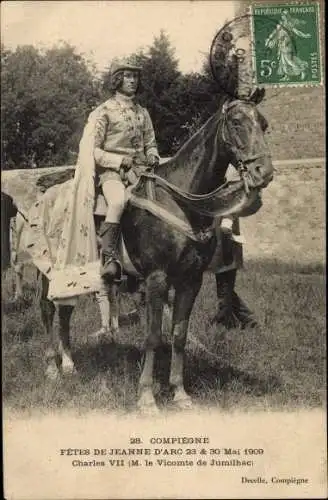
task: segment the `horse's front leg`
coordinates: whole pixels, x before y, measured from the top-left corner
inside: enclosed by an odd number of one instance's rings
[[[175,390],[173,402],[182,408],[187,408],[191,407],[191,399],[185,391],[183,380],[184,354],[190,316],[194,303],[200,289],[202,282],[202,276],[198,276],[193,280],[182,280],[175,288],[175,294],[173,310],[172,331],[172,355],[170,375],[170,383]]]
[[[21,263],[17,263],[13,265],[13,267],[15,275],[15,291],[14,300],[17,301],[23,299],[23,264]]]
[[[24,221],[22,217],[18,214],[15,221],[11,226],[11,242],[12,246],[11,259],[11,264],[15,274],[15,291],[14,300],[19,301],[23,299],[23,264],[18,262],[18,257],[21,237],[24,225]]]
[[[162,271],[154,271],[146,280],[146,305],[147,327],[147,336],[145,344],[145,351],[144,364],[139,383],[139,395],[138,406],[141,411],[152,412],[158,412],[153,392],[153,373],[156,348],[161,344],[163,307],[167,292],[167,275]]]
[[[56,309],[54,303],[47,299],[49,284],[48,280],[43,274],[42,276],[41,283],[38,284],[41,286],[40,301],[41,319],[46,333],[47,339],[49,343],[45,353],[46,367],[46,377],[51,380],[56,380],[59,375],[59,368],[61,360],[60,358],[58,346],[58,338],[55,330],[53,326],[53,322]]]
[[[89,341],[112,341],[118,338],[119,332],[119,286],[115,283],[108,283],[103,280],[101,288],[95,295],[96,301],[99,308],[101,319],[101,329],[89,335]]]
[[[61,358],[61,371],[63,375],[70,375],[75,372],[75,368],[73,360],[72,360],[70,344],[70,321],[74,306],[68,305],[58,304],[59,324],[59,351]]]
[[[119,331],[119,317],[120,303],[119,288],[118,284],[114,283],[109,286],[108,291],[108,295],[110,310],[110,328],[112,335],[114,341],[117,337],[118,339]]]

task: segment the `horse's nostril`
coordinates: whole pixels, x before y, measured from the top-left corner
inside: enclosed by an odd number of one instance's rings
[[[256,177],[262,177],[261,167],[260,165],[256,165],[253,170]]]

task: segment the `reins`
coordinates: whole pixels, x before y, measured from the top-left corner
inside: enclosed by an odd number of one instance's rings
[[[209,201],[222,193],[219,192],[227,189],[227,187],[240,181],[228,181],[223,184],[212,191],[208,193],[204,194],[197,194],[188,192],[183,190],[161,177],[153,173],[146,172],[141,174],[140,178],[144,177],[145,178],[154,181],[158,186],[163,188],[168,192],[172,193],[182,200],[185,200],[193,202],[204,202]],[[132,189],[134,190],[137,186]]]
[[[177,186],[154,173],[145,171],[141,173],[140,177],[143,177],[163,188],[181,201],[190,202],[208,202],[219,196],[232,184],[227,182],[208,193],[204,194],[197,194],[188,192],[181,189]],[[222,106],[222,115],[219,120],[217,128],[216,136],[218,136],[221,124],[222,134],[222,139],[225,144],[230,146],[234,150],[237,161],[236,169],[244,186],[244,191],[248,197],[250,190],[248,176],[248,169],[247,165],[252,162],[265,156],[265,154],[260,154],[241,158],[238,153],[232,142],[227,139],[225,132],[225,126],[227,123],[227,111],[239,103],[238,99]],[[207,211],[202,211],[200,206],[198,210],[201,214],[210,215]]]

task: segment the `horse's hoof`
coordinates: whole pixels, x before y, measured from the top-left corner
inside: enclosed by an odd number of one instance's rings
[[[193,409],[193,404],[191,398],[187,398],[179,400],[174,400],[175,408],[179,409],[180,410],[189,410]]]
[[[109,336],[105,337],[105,341],[110,342],[115,342],[116,339],[119,338],[120,331],[118,327],[112,327]]]
[[[145,416],[154,416],[159,415],[160,412],[157,406],[153,395],[152,392],[146,391],[141,394],[137,403],[137,409],[139,413]]]
[[[193,408],[193,403],[191,397],[183,390],[178,390],[175,395],[173,400],[174,406],[180,410],[189,410]]]
[[[77,371],[75,367],[76,366],[70,367],[68,367],[64,366],[66,367],[62,367],[62,375],[65,377],[72,377],[77,375]]]
[[[108,388],[106,377],[102,376],[103,377],[100,377],[98,386],[99,392],[103,395],[108,396],[112,395],[112,391]]]
[[[50,381],[57,381],[60,377],[60,373],[55,362],[49,364],[48,365],[45,372],[46,379]]]
[[[61,366],[61,371],[64,376],[71,376],[76,374],[77,373],[73,361],[67,357],[62,356],[64,357],[63,358]]]
[[[154,417],[160,415],[160,411],[157,406],[156,403],[154,403],[146,405],[141,404],[138,402],[137,406],[137,410],[140,415],[147,417]]]

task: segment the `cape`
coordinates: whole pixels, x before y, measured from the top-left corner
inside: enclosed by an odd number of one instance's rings
[[[34,264],[50,280],[48,298],[52,300],[72,298],[82,294],[97,291],[101,287],[100,266],[93,212],[95,200],[95,185],[94,134],[97,115],[104,105],[104,103],[90,114],[79,145],[79,153],[74,178],[62,184],[51,187],[32,206],[27,213],[28,222],[24,239],[21,244],[25,246]]]

